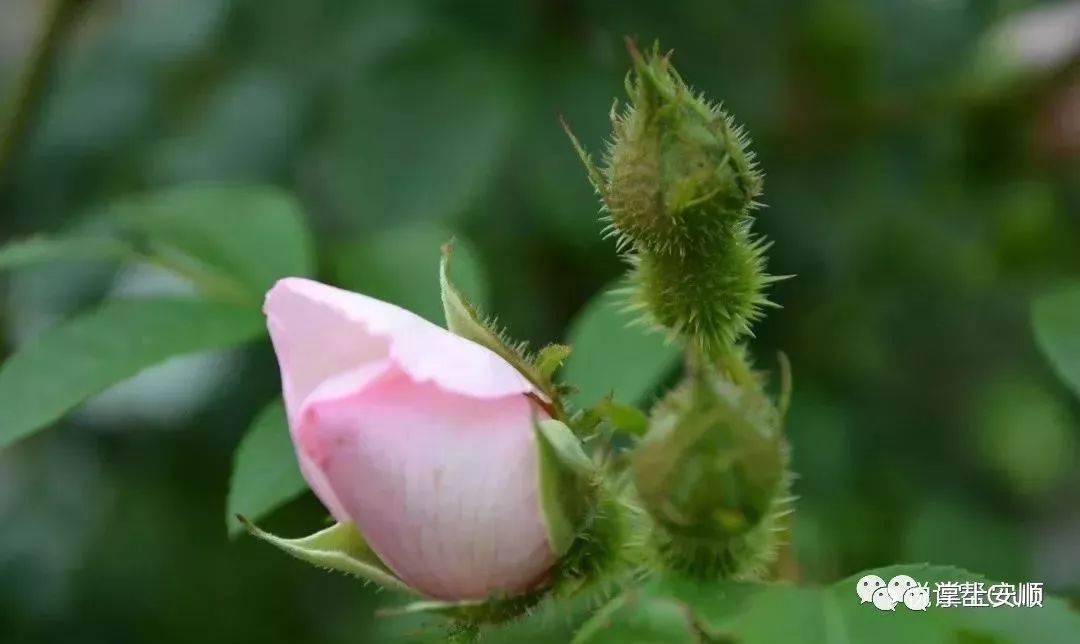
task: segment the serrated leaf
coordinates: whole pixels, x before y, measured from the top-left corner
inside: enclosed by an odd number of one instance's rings
[[[1073,390],[1076,394],[1080,396],[1080,284],[1072,284],[1038,296],[1034,301],[1032,307],[1032,320],[1037,343],[1059,375]]]
[[[579,407],[590,405],[612,393],[617,401],[630,404],[642,402],[675,367],[679,358],[679,349],[675,344],[666,342],[662,335],[648,332],[643,326],[634,324],[634,315],[624,311],[623,304],[608,288],[588,303],[570,326],[567,343],[574,349],[562,373],[562,379],[578,391],[572,398]]]
[[[130,254],[130,248],[118,240],[101,236],[82,236],[80,237],[35,237],[14,241],[0,247],[0,270],[6,270],[44,263],[101,259],[122,259]]]
[[[300,560],[327,570],[342,572],[377,584],[382,587],[415,595],[415,592],[393,574],[371,549],[357,529],[350,523],[339,523],[307,537],[292,539],[281,538],[260,529],[241,515],[238,520],[253,536],[273,545]]]
[[[727,582],[704,582],[671,576],[655,579],[622,595],[585,625],[574,640],[576,644],[593,644],[613,641],[609,635],[623,621],[649,614],[646,607],[659,600],[678,603],[692,615],[692,622],[708,641],[733,641],[742,644],[849,644],[865,642],[888,644],[932,643],[951,644],[961,641],[986,641],[1001,644],[1059,644],[1074,643],[1080,630],[1080,616],[1060,600],[1046,596],[1043,608],[943,608],[932,605],[924,611],[908,610],[902,603],[893,611],[883,611],[861,601],[856,594],[856,583],[865,574],[875,574],[887,581],[897,575],[907,575],[933,589],[936,582],[983,582],[988,588],[991,582],[978,575],[951,566],[903,565],[865,571],[825,588]],[[657,643],[669,641],[662,639],[641,639],[632,641]]]
[[[288,276],[310,276],[314,271],[313,245],[300,205],[291,195],[276,188],[261,186],[206,185],[169,189],[121,202],[111,209],[112,217],[152,256],[168,267],[191,276],[196,286],[258,301],[276,280]]]
[[[230,537],[234,536],[244,528],[236,517],[241,514],[255,521],[301,494],[308,488],[300,472],[290,437],[283,403],[279,400],[269,405],[257,416],[236,450],[231,480],[226,505],[226,520]]]
[[[141,299],[112,300],[93,311],[80,315],[49,329],[17,350],[0,368],[0,449],[53,422],[88,398],[170,357],[232,346],[255,338],[266,331],[263,317],[256,308],[194,299]]]

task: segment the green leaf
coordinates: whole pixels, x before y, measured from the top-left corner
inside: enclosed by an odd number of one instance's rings
[[[607,422],[615,430],[636,437],[641,437],[647,432],[649,420],[645,413],[636,407],[617,403],[610,399],[604,399],[593,408],[594,413]]]
[[[670,598],[660,597],[636,597],[623,595],[604,607],[582,629],[575,641],[586,642],[593,644],[698,644],[703,641],[698,635],[692,613],[684,603]]]
[[[71,237],[35,237],[11,242],[0,248],[0,270],[4,270],[44,263],[101,259],[121,259],[130,255],[131,249],[118,240],[107,237],[91,236]]]
[[[610,393],[614,393],[614,399],[624,403],[633,404],[641,402],[677,364],[680,351],[674,343],[666,342],[663,336],[649,332],[641,325],[634,324],[635,317],[624,310],[616,295],[606,290],[589,302],[570,326],[567,343],[574,349],[563,371],[562,379],[578,391],[573,399],[578,406],[583,407],[594,403]]]
[[[304,538],[294,539],[284,539],[263,531],[241,515],[238,520],[252,535],[277,547],[300,560],[327,570],[343,572],[386,588],[415,595],[415,592],[393,574],[371,549],[357,529],[350,523],[340,523]]]
[[[413,312],[438,325],[442,325],[444,318],[437,272],[442,246],[455,236],[448,228],[428,223],[419,223],[395,228],[335,247],[331,256],[331,266],[335,285],[389,302]],[[456,238],[454,242],[454,264],[455,282],[481,308],[487,301],[487,286],[483,268],[475,250],[466,239]]]
[[[0,449],[53,422],[88,398],[170,357],[232,346],[258,337],[265,329],[263,317],[256,308],[192,299],[140,299],[110,301],[94,311],[80,315],[49,329],[17,350],[0,368]]]
[[[620,596],[583,627],[574,641],[578,644],[592,644],[619,641],[650,642],[706,641],[737,642],[741,644],[850,644],[868,642],[885,644],[991,642],[998,644],[1060,644],[1072,643],[1080,629],[1080,616],[1059,599],[1045,597],[1043,608],[973,607],[942,608],[932,604],[924,611],[911,610],[900,604],[892,611],[882,611],[867,603],[861,603],[855,588],[862,575],[875,574],[887,582],[897,575],[908,575],[933,591],[937,582],[979,582],[987,588],[994,582],[958,568],[922,565],[903,565],[865,571],[825,588],[801,588],[786,585],[696,581],[674,576],[656,578]],[[657,610],[658,601],[661,609],[673,601],[690,616],[690,621],[702,637],[681,640],[664,638],[617,640],[612,637],[629,620],[644,621],[639,632],[672,628],[674,610]]]
[[[498,179],[497,165],[512,140],[511,133],[519,106],[516,83],[498,57],[471,49],[468,43],[458,42],[430,46],[388,63],[378,74],[351,80],[330,104],[330,139],[326,142],[327,192],[360,221],[407,223],[419,221],[443,221],[468,209]]]
[[[258,302],[276,280],[288,276],[309,276],[314,272],[313,244],[299,203],[289,194],[273,187],[251,186],[208,185],[170,189],[121,202],[114,207],[113,213],[124,229],[134,235],[151,256],[167,267],[189,276],[196,285],[208,290]]]
[[[226,521],[230,536],[234,536],[244,528],[237,518],[240,513],[256,521],[299,495],[308,488],[300,472],[290,437],[283,403],[279,400],[269,405],[257,416],[236,450],[226,510]]]
[[[1080,396],[1080,285],[1075,283],[1038,296],[1034,301],[1032,307],[1032,319],[1037,343],[1059,375]]]

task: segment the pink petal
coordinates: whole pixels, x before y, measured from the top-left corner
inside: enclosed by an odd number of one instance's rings
[[[353,395],[334,400],[322,399],[306,407],[298,433],[302,451],[316,465],[336,494],[344,511],[356,523],[374,550],[401,579],[424,594],[441,599],[482,599],[493,593],[512,593],[530,589],[543,579],[554,560],[538,500],[538,463],[532,422],[547,415],[522,394],[477,398],[444,388],[438,381],[418,382],[404,369],[386,373]]]
[[[363,366],[391,361],[418,382],[430,381],[443,390],[478,398],[495,398],[515,394],[535,392],[533,385],[511,365],[489,349],[453,334],[403,309],[376,299],[302,278],[284,278],[269,291],[264,306],[273,343],[281,365],[284,395],[291,417],[299,412],[301,406],[318,387],[333,377]]]

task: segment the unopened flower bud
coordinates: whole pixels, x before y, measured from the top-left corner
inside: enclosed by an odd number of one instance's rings
[[[590,514],[597,475],[574,433],[553,417],[558,410],[543,389],[497,351],[451,331],[467,322],[478,324],[457,293],[444,293],[452,330],[443,329],[391,304],[305,279],[282,279],[267,295],[265,310],[280,368],[290,430],[302,474],[339,525],[304,539],[286,541],[251,528],[256,535],[311,563],[348,572],[383,585],[444,602],[474,602],[529,595],[544,590]],[[452,288],[444,274],[444,291]],[[528,602],[505,605],[517,609]]]
[[[776,515],[786,501],[786,447],[779,430],[780,418],[774,406],[755,389],[748,389],[713,372],[694,374],[655,408],[649,432],[634,452],[632,464],[634,481],[645,506],[657,524],[661,555],[669,565],[703,576],[735,576],[751,574],[771,555]]]
[[[746,135],[723,110],[689,88],[657,47],[644,56],[630,43],[633,68],[627,82],[630,104],[612,112],[613,132],[602,169],[595,166],[578,140],[569,134],[603,202],[609,224],[633,264],[631,300],[649,322],[711,354],[724,351],[751,332],[751,326],[768,303],[764,288],[776,279],[765,272],[764,252],[768,245],[751,232],[755,199],[762,190],[762,175],[757,171]]]
[[[762,186],[762,176],[756,171],[746,136],[725,112],[692,91],[656,47],[645,57],[630,43],[634,66],[626,87],[631,100],[621,113],[612,113],[613,134],[603,170],[594,170],[584,154],[592,179],[605,204],[612,227],[625,238],[652,252],[682,254],[706,248],[750,209]]]

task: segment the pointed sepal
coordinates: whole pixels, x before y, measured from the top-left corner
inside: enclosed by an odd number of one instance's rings
[[[586,170],[589,181],[599,195],[604,198],[606,191],[606,180],[603,173],[597,166],[593,160],[591,155],[585,148],[570,128],[567,122],[560,115],[560,122],[564,131],[569,138],[579,158]]]
[[[366,542],[355,526],[350,523],[339,523],[306,537],[295,539],[285,539],[261,530],[246,518],[238,515],[238,519],[245,529],[256,538],[271,544],[296,558],[321,568],[345,573],[375,584],[381,587],[414,595],[419,594],[403,582],[383,563]]]
[[[584,450],[579,440],[567,426],[558,420],[541,420],[534,425],[538,451],[541,506],[548,527],[549,540],[556,555],[561,555],[567,551],[580,532],[583,521],[590,511],[593,501],[593,490],[598,475],[596,467]]]
[[[491,350],[515,367],[558,407],[559,389],[551,380],[553,373],[569,354],[569,347],[554,344],[544,349],[535,360],[526,354],[524,343],[514,343],[509,341],[492,320],[486,319],[465,297],[452,282],[449,275],[453,241],[443,245],[440,266],[440,285],[447,329],[457,335],[477,343]]]
[[[481,626],[503,623],[520,617],[528,613],[545,596],[544,587],[532,592],[510,596],[494,595],[482,600],[445,601],[441,600],[422,600],[403,605],[381,608],[376,613],[378,617],[397,617],[420,614],[440,617],[449,621],[451,632],[476,632]]]

